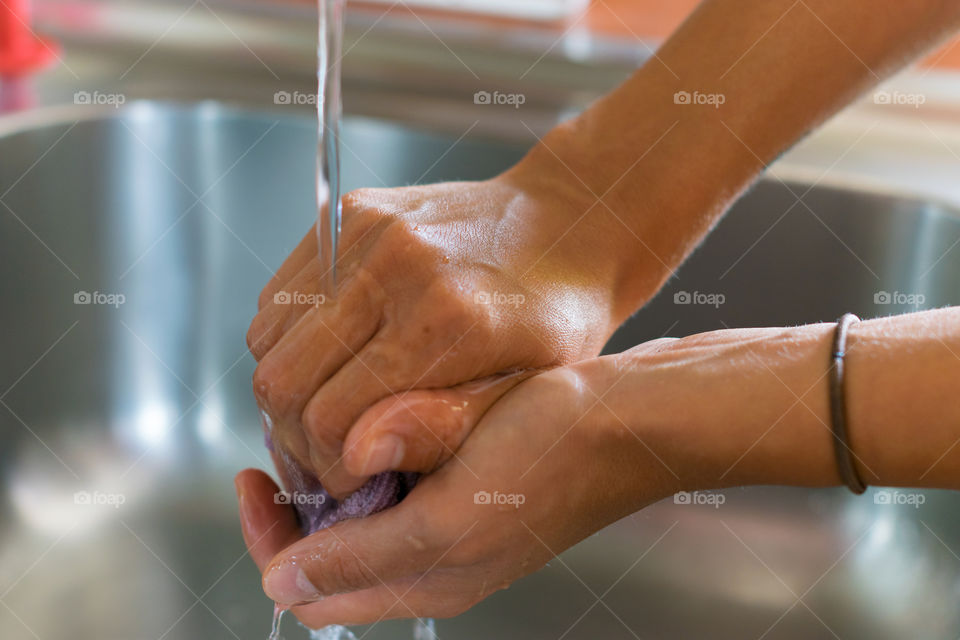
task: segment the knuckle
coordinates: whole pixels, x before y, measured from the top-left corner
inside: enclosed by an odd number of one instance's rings
[[[409,257],[418,253],[418,248],[423,246],[423,241],[416,229],[414,224],[394,217],[382,231],[377,241],[377,246],[384,258],[404,258],[404,262],[410,262]]]
[[[274,358],[264,357],[259,363],[253,374],[253,385],[254,395],[260,406],[276,417],[287,418],[291,412],[291,408],[295,401],[294,394],[286,388],[284,377],[285,367]]]
[[[452,291],[443,288],[438,294],[438,301],[439,321],[449,326],[458,333],[463,333],[475,325],[483,316],[481,309],[470,296],[463,294],[458,291]]]
[[[268,336],[267,328],[261,314],[257,314],[252,321],[248,329],[246,336],[246,341],[248,348],[258,362],[265,356],[268,350],[268,346],[266,340]]]
[[[425,308],[429,308],[431,312],[425,319],[423,323],[425,327],[436,328],[441,335],[458,337],[475,330],[481,325],[486,324],[487,317],[481,305],[476,304],[469,294],[456,289],[445,279],[438,279],[427,293],[424,303]]]
[[[278,280],[274,276],[267,285],[263,288],[258,296],[257,305],[258,303],[258,311],[270,305],[273,301],[274,287],[270,286],[275,283],[279,284]]]
[[[411,358],[399,358],[394,355],[397,350],[396,342],[386,341],[381,345],[371,345],[358,354],[357,359],[364,371],[369,374],[369,383],[385,393],[390,393],[403,387],[404,382],[410,379],[412,371],[409,371]],[[403,348],[403,351],[410,352]]]
[[[338,457],[342,448],[342,439],[337,428],[336,421],[331,419],[331,413],[324,403],[311,400],[307,405],[300,416],[300,420],[311,444],[311,448],[318,459],[313,461],[325,469]]]
[[[271,408],[271,390],[275,381],[274,372],[267,361],[261,361],[255,369],[253,376],[253,391],[255,397],[264,408]]]
[[[376,190],[371,188],[358,188],[347,193],[341,196],[341,205],[344,210],[355,212],[368,207],[375,201]]]

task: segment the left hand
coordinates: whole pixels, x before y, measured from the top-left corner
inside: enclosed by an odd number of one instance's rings
[[[390,617],[451,617],[538,568],[555,555],[617,519],[676,492],[758,484],[821,486],[839,483],[828,420],[826,371],[833,325],[811,325],[806,327],[726,330],[645,343],[626,352],[558,368],[523,381],[492,406],[452,460],[424,478],[401,504],[368,518],[343,522],[302,539],[291,507],[272,502],[276,486],[263,472],[248,470],[237,476],[244,535],[254,559],[263,572],[266,594],[283,604],[310,603],[293,609],[307,626],[367,623]],[[493,505],[474,498],[491,494]]]
[[[551,557],[615,520],[675,491],[675,477],[595,398],[617,373],[610,357],[550,371],[521,383],[489,411],[452,461],[424,479],[400,505],[365,519],[346,521],[302,539],[290,506],[274,504],[275,483],[264,473],[246,469],[237,478],[244,537],[263,575],[267,595],[284,605],[321,600],[292,608],[299,619],[311,628],[334,624],[365,624],[388,618],[453,616],[544,565]]]

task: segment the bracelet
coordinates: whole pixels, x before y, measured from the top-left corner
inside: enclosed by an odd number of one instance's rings
[[[844,360],[848,330],[850,325],[861,320],[855,314],[847,313],[839,318],[835,329],[829,374],[830,410],[836,462],[841,478],[849,489],[857,495],[865,492],[866,486],[861,479],[854,464],[853,454],[849,441],[845,400],[844,375]]]

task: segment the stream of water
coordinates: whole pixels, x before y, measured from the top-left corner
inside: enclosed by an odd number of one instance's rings
[[[332,625],[322,629],[314,630],[308,629],[309,640],[357,640],[356,636],[347,628],[339,625]],[[438,640],[433,619],[415,619],[413,623],[413,640]],[[288,610],[275,605],[271,631],[267,640],[283,640],[281,633],[281,627],[284,616]]]
[[[321,264],[321,293],[328,297],[335,295],[336,280],[336,259],[342,216],[340,193],[339,123],[341,115],[341,57],[344,21],[344,10],[345,0],[318,0],[318,11],[319,15],[317,61],[318,92],[317,96],[318,144],[316,180],[318,256]]]
[[[321,268],[321,293],[329,298],[335,295],[336,283],[336,258],[342,219],[340,187],[339,124],[342,112],[341,99],[341,57],[345,10],[345,0],[318,0],[317,105],[317,123],[318,127],[316,183],[318,256]],[[358,640],[348,628],[338,625],[333,625],[319,630],[308,630],[310,640]],[[413,640],[437,640],[433,619],[415,619],[413,625]],[[281,625],[287,610],[275,604],[269,640],[283,640]]]

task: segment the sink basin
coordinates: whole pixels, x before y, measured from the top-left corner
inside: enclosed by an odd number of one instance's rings
[[[314,125],[309,119],[230,110],[212,103],[189,106],[134,102],[121,110],[73,109],[0,122],[0,252],[6,265],[0,281],[0,434],[0,638],[87,639],[266,638],[271,609],[240,538],[231,475],[245,466],[269,467],[249,386],[254,364],[243,339],[261,286],[310,225],[313,211]],[[956,638],[960,633],[960,519],[960,495],[948,492],[851,495],[841,490],[766,488],[725,490],[722,505],[661,502],[591,537],[537,573],[453,620],[439,622],[440,636],[451,640],[649,638]],[[616,334],[608,348],[618,350],[652,338],[733,326],[756,326],[832,320],[847,310],[869,317],[960,302],[960,217],[955,209],[922,199],[839,185],[823,186],[769,179],[745,196],[659,296]],[[345,188],[488,177],[520,158],[524,146],[444,137],[369,119],[347,118],[343,127]],[[370,640],[410,637],[407,622],[389,622],[365,631]]]

